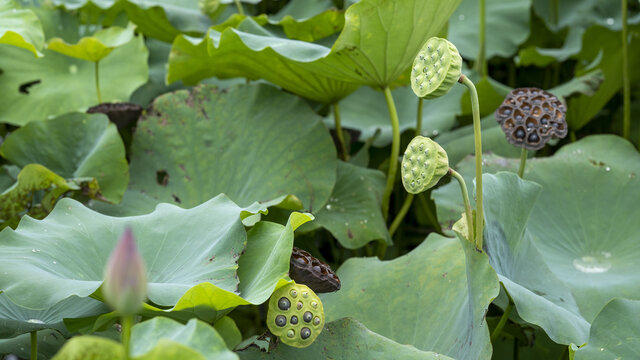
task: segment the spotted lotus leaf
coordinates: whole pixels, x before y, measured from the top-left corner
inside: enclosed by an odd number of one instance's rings
[[[451,43],[445,39],[433,37],[426,42],[418,53],[414,61],[411,76],[411,85],[414,92],[418,97],[429,99],[439,97],[447,93],[455,84],[459,79],[461,75],[462,59],[456,47]]]
[[[291,283],[282,287],[273,293],[269,302],[267,316],[267,325],[271,333],[279,337],[282,342],[291,346],[301,348],[309,346],[316,339],[323,329],[325,319],[322,302],[319,298],[307,285]]]
[[[434,186],[443,176],[447,174],[449,169],[448,156],[442,147],[437,143],[429,138],[421,136],[417,136],[408,145],[403,157],[401,171],[402,181],[406,191],[413,194],[417,194],[426,190]]]

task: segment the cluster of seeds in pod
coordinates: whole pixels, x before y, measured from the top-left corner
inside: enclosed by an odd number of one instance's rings
[[[322,331],[324,324],[324,315],[322,303],[316,294],[308,287],[302,284],[297,284],[291,283],[275,291],[269,302],[267,317],[267,325],[271,333],[279,337],[282,342],[288,345],[301,348],[308,346],[313,342]]]
[[[412,88],[418,97],[433,98],[444,95],[456,83],[460,76],[462,60],[456,48],[447,40],[433,37],[427,41],[414,60],[411,77],[411,82]]]
[[[341,285],[340,281],[338,277],[328,264],[324,263],[307,252],[294,246],[290,260],[290,265],[289,276],[298,283],[302,283],[308,286],[317,293],[335,292],[340,289]]]
[[[536,88],[518,88],[510,92],[495,113],[495,117],[506,135],[508,141],[513,145],[531,150],[540,150],[549,139],[564,138],[568,132],[567,124],[565,119],[566,107],[557,97],[543,90]]]
[[[403,184],[407,192],[414,194],[420,193],[434,186],[449,170],[448,158],[446,152],[435,142],[428,137],[416,136],[409,144],[404,154],[401,167],[401,173]]]

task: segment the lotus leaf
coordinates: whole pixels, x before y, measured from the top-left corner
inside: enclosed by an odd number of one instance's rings
[[[33,53],[36,57],[41,56],[40,50],[42,50],[44,43],[44,34],[38,17],[30,9],[18,9],[12,0],[0,0],[0,44],[7,44],[23,48]]]

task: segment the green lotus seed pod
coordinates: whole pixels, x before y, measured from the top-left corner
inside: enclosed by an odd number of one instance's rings
[[[434,186],[449,170],[448,156],[441,146],[429,138],[421,136],[416,136],[409,144],[404,154],[401,167],[402,182],[407,192],[417,194],[426,190]]]
[[[307,285],[291,283],[275,291],[272,295],[269,302],[267,316],[267,325],[271,333],[279,337],[282,342],[290,346],[301,348],[309,346],[317,337],[321,332],[323,328],[325,319],[322,302],[318,297]]]
[[[199,8],[202,13],[209,16],[215,14],[219,7],[221,3],[221,0],[199,0],[198,3]]]
[[[456,47],[451,43],[445,39],[433,37],[427,41],[419,52],[414,61],[411,76],[411,85],[414,92],[418,97],[429,99],[439,97],[447,93],[455,84],[459,79],[461,75],[462,59]]]

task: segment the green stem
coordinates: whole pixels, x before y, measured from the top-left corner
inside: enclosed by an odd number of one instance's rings
[[[335,129],[341,152],[341,158],[343,161],[347,161],[349,157],[342,130],[341,123],[341,119],[339,107],[337,102],[333,104],[335,125]]]
[[[474,232],[473,231],[473,223],[472,210],[470,204],[467,187],[464,178],[456,171],[450,168],[448,173],[457,180],[460,186],[463,199],[465,207],[465,214],[467,222],[467,229],[470,241],[473,241]]]
[[[551,21],[553,25],[557,25],[558,23],[559,4],[558,0],[550,0],[550,13]]]
[[[508,320],[509,316],[512,311],[513,307],[513,302],[510,301],[507,306],[499,321],[499,322],[496,327],[493,331],[490,338],[491,342],[493,343],[497,340],[501,333],[505,325]]]
[[[240,0],[234,0],[235,3],[239,14],[242,15],[244,15],[244,11],[241,3]]]
[[[38,348],[38,346],[37,331],[32,331],[30,332],[31,352],[31,360],[37,360]]]
[[[569,136],[570,134],[570,141],[572,142],[576,142],[577,140],[575,131],[571,130]]]
[[[483,222],[484,224],[483,201],[482,174],[482,151],[481,134],[480,111],[477,91],[472,81],[468,79],[465,75],[461,75],[459,81],[469,89],[472,104],[473,124],[474,131],[475,153],[476,181],[476,246],[478,250],[482,251],[483,235]]]
[[[130,359],[130,346],[131,330],[133,322],[133,315],[122,315],[122,328],[121,341],[125,350],[125,359],[128,360]]]
[[[486,60],[486,20],[485,12],[486,8],[485,0],[479,0],[479,52],[478,57],[474,65],[474,69],[481,74],[482,78],[487,77],[488,73],[488,68]]]
[[[393,235],[403,220],[411,206],[412,202],[414,198],[414,194],[408,194],[399,212],[398,213],[390,226],[389,230],[390,236],[394,236]]]
[[[622,0],[622,32],[623,76],[623,137],[629,141],[630,135],[630,84],[629,71],[628,52],[627,19],[627,0]]]
[[[389,160],[389,166],[386,184],[382,199],[382,211],[385,221],[388,217],[390,197],[394,186],[397,171],[400,142],[400,138],[399,121],[394,101],[389,87],[385,87],[384,92],[392,127],[392,143],[391,152]]]
[[[415,133],[415,136],[420,136],[421,134],[422,125],[423,107],[423,98],[419,98],[418,100],[417,117]]]
[[[95,61],[97,62],[94,62],[95,66],[95,72],[94,70],[95,76],[95,83],[97,96],[98,102],[100,105],[102,102],[101,92],[100,89],[99,70],[99,61]]]
[[[527,149],[523,147],[521,151],[520,163],[518,173],[518,175],[522,180],[523,178],[528,152]]]

